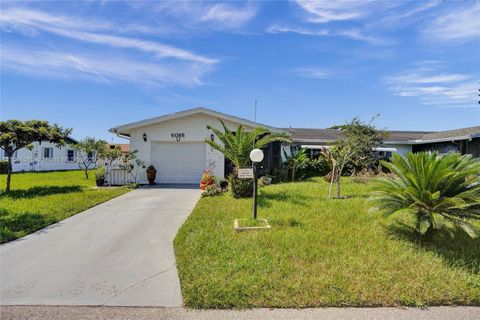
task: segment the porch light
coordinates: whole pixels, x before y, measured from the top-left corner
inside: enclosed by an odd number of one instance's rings
[[[145,133],[144,132],[142,136],[144,141],[146,142],[147,140],[147,134]]]

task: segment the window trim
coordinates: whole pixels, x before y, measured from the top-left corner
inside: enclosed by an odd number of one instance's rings
[[[51,147],[43,147],[43,159],[53,159],[53,148]],[[50,151],[48,153],[48,157],[45,156],[45,152],[48,150],[51,150],[51,154]]]

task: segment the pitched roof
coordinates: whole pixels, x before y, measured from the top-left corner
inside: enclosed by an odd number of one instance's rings
[[[124,153],[128,153],[130,149],[130,145],[128,144],[107,144],[111,149],[116,148],[114,147],[119,146],[123,154]]]
[[[437,132],[385,130],[388,134],[385,143],[395,143],[416,144],[432,142],[436,142],[458,140],[462,140],[480,137],[480,126],[471,127]],[[291,134],[293,141],[300,142],[331,142],[344,137],[341,131],[337,129],[323,129],[301,128],[286,128],[285,130]]]
[[[480,126],[476,126],[474,127],[470,127],[452,130],[443,131],[425,134],[419,139],[423,142],[444,141],[459,140],[468,139],[476,137],[480,137]]]
[[[284,130],[290,133],[294,141],[301,142],[331,142],[335,141],[344,137],[343,133],[338,129],[324,129],[302,128],[285,128]],[[388,137],[384,140],[387,142],[407,142],[405,141],[420,139],[423,135],[432,132],[420,131],[400,131],[396,130],[388,131],[387,129]]]
[[[230,115],[224,113],[201,107],[199,107],[174,113],[152,118],[130,123],[114,127],[108,130],[111,132],[118,134],[124,134],[128,135],[131,129],[141,127],[174,119],[192,115],[197,114],[205,114],[214,117],[226,120],[254,128],[261,127],[265,128],[273,132],[283,132],[283,130],[278,128],[273,127],[263,124],[242,118]]]

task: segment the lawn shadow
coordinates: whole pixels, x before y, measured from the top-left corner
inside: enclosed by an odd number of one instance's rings
[[[62,194],[68,193],[79,192],[83,190],[83,187],[76,185],[72,185],[70,186],[37,186],[27,189],[12,190],[8,193],[4,191],[0,193],[0,198],[20,199],[27,198],[31,198],[45,196],[49,195]]]
[[[0,243],[3,243],[14,240],[19,237],[18,232],[23,232],[25,235],[34,232],[43,228],[54,222],[48,219],[44,215],[36,213],[29,213],[29,212],[16,215],[8,216],[8,212],[2,209],[0,223],[2,226],[0,230]]]
[[[280,192],[268,193],[261,193],[258,199],[258,207],[264,208],[271,207],[273,202],[279,202],[290,203],[296,205],[300,205],[302,206],[307,204],[309,197],[296,193],[284,191],[278,191]]]
[[[394,225],[391,225],[387,228],[389,233],[398,239],[414,243],[418,247],[435,253],[441,256],[453,267],[460,267],[475,275],[480,275],[480,238],[472,239],[462,230],[458,228],[452,230],[453,239],[448,231],[441,229],[430,239],[424,238],[415,232],[414,228],[404,223]]]

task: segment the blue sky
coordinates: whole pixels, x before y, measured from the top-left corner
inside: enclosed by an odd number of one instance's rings
[[[120,141],[106,131],[112,126],[195,107],[202,106],[253,120],[254,100],[258,100],[257,121],[280,127],[325,127],[342,123],[358,116],[367,121],[376,114],[382,115],[374,122],[379,128],[414,130],[441,130],[480,125],[480,109],[477,93],[480,77],[480,1],[351,1],[225,2],[87,1],[19,2],[1,1],[0,29],[1,33],[1,119],[45,119],[74,129],[73,136],[78,138],[89,136]]]

